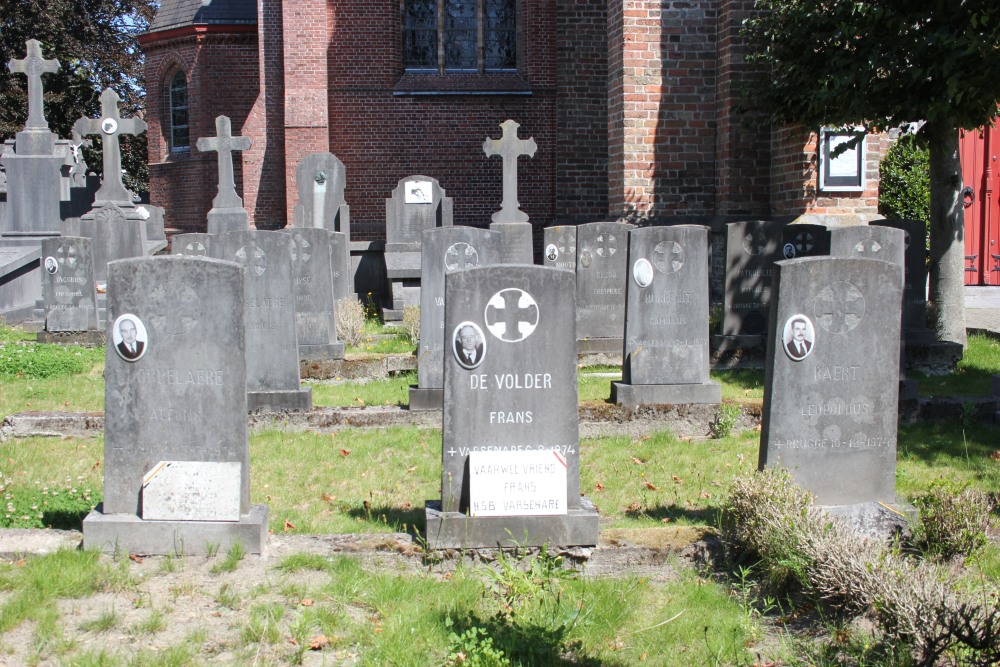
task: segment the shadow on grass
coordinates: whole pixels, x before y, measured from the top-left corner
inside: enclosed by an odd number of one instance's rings
[[[82,522],[91,511],[88,507],[88,509],[60,510],[45,511],[41,519],[44,526],[54,529],[71,530],[82,531]]]
[[[679,505],[675,503],[668,505],[657,504],[651,507],[630,508],[625,510],[626,515],[635,518],[644,517],[661,521],[667,519],[669,523],[683,519],[693,524],[714,526],[718,525],[721,509],[717,507],[696,507]]]
[[[764,376],[763,371],[752,369],[734,369],[732,370],[720,370],[712,371],[712,375],[716,376],[720,380],[745,390],[763,390]]]
[[[900,424],[898,437],[900,457],[905,459],[918,460],[928,463],[943,463],[973,471],[985,472],[985,468],[993,468],[995,464],[991,457],[1000,449],[1000,429],[992,425],[978,422],[963,424],[959,419],[947,419],[930,423]]]
[[[355,505],[342,511],[350,517],[371,523],[382,524],[398,532],[407,532],[411,534],[422,534],[425,529],[425,512],[423,507],[413,507],[405,509],[400,507],[381,505],[372,505],[367,503],[360,506]]]
[[[485,656],[476,654],[477,650],[488,652],[487,638],[492,639],[492,648],[503,652],[512,664],[535,665],[550,665],[556,667],[623,667],[628,663],[617,661],[604,661],[578,653],[579,645],[567,641],[571,626],[560,624],[542,625],[531,623],[508,622],[501,617],[483,618],[477,615],[471,615],[452,620],[452,630],[460,639],[469,629],[478,628],[478,633],[474,639],[461,640],[452,647],[466,654],[466,659],[477,665]]]

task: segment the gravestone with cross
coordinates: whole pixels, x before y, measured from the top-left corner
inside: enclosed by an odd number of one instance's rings
[[[197,141],[198,150],[204,152],[215,151],[217,155],[218,173],[218,183],[217,192],[207,216],[208,222],[207,229],[209,233],[216,234],[232,231],[241,231],[249,228],[249,215],[243,207],[243,201],[236,191],[233,155],[233,151],[244,151],[252,148],[249,137],[233,136],[230,117],[219,116],[215,119],[216,137],[200,137]]]
[[[676,225],[633,229],[628,236],[628,268],[622,382],[612,382],[612,402],[623,405],[709,403],[720,403],[721,386],[709,378],[709,330],[708,227],[692,225]]]
[[[174,235],[171,240],[171,248],[172,254],[199,257],[212,257],[211,248],[211,241],[216,236],[205,233],[187,233]]]
[[[42,53],[40,41],[29,39],[26,43],[26,54],[24,59],[12,59],[7,63],[9,71],[13,74],[24,74],[27,80],[28,116],[23,130],[16,134],[16,152],[20,155],[52,155],[54,142],[56,135],[50,131],[44,112],[44,87],[42,75],[58,73],[60,66],[58,59],[45,59]]]
[[[830,254],[830,231],[825,225],[813,224],[793,223],[784,226],[782,240],[782,258],[787,259],[816,256],[825,256]]]
[[[423,231],[421,271],[420,332],[417,350],[418,384],[409,386],[409,410],[442,409],[443,393],[443,370],[445,347],[444,319],[445,315],[445,274],[500,262],[501,240],[498,233],[482,229],[459,226],[450,226]]]
[[[73,332],[94,331],[98,329],[97,295],[95,286],[94,261],[91,240],[86,238],[65,236],[42,240],[42,264],[43,296],[45,311],[45,330],[49,332]]]
[[[577,227],[573,225],[558,226],[546,227],[543,233],[543,265],[563,269],[576,270]]]
[[[321,228],[308,228],[292,227],[284,231],[292,236],[292,261],[295,292],[295,315],[300,359],[313,360],[344,359],[344,343],[337,340],[336,323],[336,304],[334,296],[331,262],[331,232]]]
[[[420,304],[421,276],[421,252],[422,234],[426,230],[453,226],[453,199],[447,196],[436,179],[421,175],[413,175],[400,180],[392,193],[392,197],[386,200],[386,233],[385,256],[386,273],[390,283],[391,307],[382,309],[385,321],[401,321],[405,306]]]
[[[141,119],[136,117],[126,118],[121,117],[118,106],[120,101],[118,94],[110,87],[101,92],[101,118],[79,118],[74,125],[74,129],[80,136],[99,135],[102,141],[103,179],[101,187],[96,193],[94,207],[98,208],[106,202],[114,203],[120,207],[135,209],[132,195],[125,187],[122,180],[121,157],[119,139],[120,135],[140,135],[146,131],[148,125]]]
[[[105,368],[104,475],[104,501],[82,521],[84,547],[111,552],[153,554],[203,554],[240,543],[248,553],[262,553],[267,542],[268,507],[251,505],[247,415],[245,338],[243,317],[244,281],[237,263],[176,255],[116,261],[109,266],[107,339]]]
[[[621,353],[625,318],[625,293],[628,253],[628,234],[634,225],[614,222],[598,222],[578,225],[576,234],[577,324],[578,352]]]
[[[248,230],[223,233],[212,239],[210,248],[212,256],[239,264],[246,283],[244,305],[248,408],[252,411],[260,409],[277,411],[294,410],[308,411],[311,407],[311,387],[301,388],[293,277],[293,240],[291,235],[283,231]]]
[[[779,222],[758,220],[729,223],[726,227],[726,266],[722,321],[722,336],[712,341],[719,349],[750,348],[760,344],[767,331],[768,314],[772,297],[771,283],[774,273],[774,263],[782,258],[782,238],[784,225]]]
[[[298,203],[295,208],[295,226],[323,228],[343,236],[332,236],[334,246],[332,259],[335,275],[335,291],[338,299],[355,294],[354,280],[350,254],[350,209],[345,200],[346,171],[342,161],[330,152],[310,153],[301,159],[296,169],[296,184]]]
[[[898,399],[896,383],[899,371],[900,313],[902,294],[902,264],[860,258],[820,257],[778,261],[773,285],[776,299],[770,312],[759,466],[783,466],[789,470],[797,484],[814,493],[819,505],[848,505],[894,501]]]
[[[882,219],[871,221],[870,226],[881,226],[899,229],[904,232],[904,280],[903,329],[905,342],[912,345],[927,345],[936,340],[935,332],[927,327],[927,245],[927,227],[925,221],[915,220],[895,220]]]
[[[494,548],[498,545],[548,546],[595,545],[598,537],[598,515],[592,504],[581,496],[575,339],[574,275],[567,271],[537,266],[507,266],[495,265],[454,271],[445,275],[443,466],[441,504],[428,502],[426,513],[426,539],[430,548]],[[532,474],[551,473],[558,483],[533,489]],[[487,484],[500,476],[511,479],[498,487]]]
[[[500,124],[503,133],[499,139],[487,138],[482,146],[486,157],[500,156],[502,160],[502,197],[501,210],[492,214],[490,229],[501,233],[503,238],[503,263],[533,264],[533,250],[532,229],[528,222],[529,216],[521,210],[517,196],[518,184],[518,159],[522,156],[533,157],[537,149],[537,145],[533,138],[519,139],[517,135],[520,124],[509,119]]]

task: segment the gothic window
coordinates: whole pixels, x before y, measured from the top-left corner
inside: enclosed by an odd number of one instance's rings
[[[510,71],[516,69],[516,0],[403,0],[403,49],[405,66],[408,71],[421,72],[473,72]]]
[[[188,102],[188,91],[186,79],[183,72],[179,70],[170,78],[168,95],[169,103],[169,128],[170,148],[172,152],[189,151]]]

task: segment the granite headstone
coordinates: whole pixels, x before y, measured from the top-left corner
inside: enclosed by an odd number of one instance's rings
[[[904,338],[908,343],[919,344],[928,344],[936,339],[935,333],[927,327],[927,230],[926,223],[920,220],[898,219],[881,219],[870,222],[870,226],[883,226],[901,229],[904,233],[904,241],[905,249],[903,323]]]
[[[577,227],[572,225],[545,227],[543,234],[543,265],[556,268],[567,269],[575,271],[576,267],[576,251]]]
[[[726,224],[726,270],[722,325],[722,335],[728,341],[718,341],[721,346],[752,347],[760,343],[763,336],[767,333],[768,317],[772,296],[771,284],[774,271],[774,263],[782,258],[782,244],[783,224],[772,221],[744,221]]]
[[[313,360],[344,359],[344,343],[336,338],[336,304],[334,298],[331,258],[330,232],[320,228],[301,228],[295,227],[284,230],[292,236],[293,266],[296,326],[300,359]]]
[[[628,266],[628,233],[635,225],[613,222],[584,223],[577,227],[576,293],[577,309],[576,325],[579,352],[594,352],[619,353],[622,349],[625,315],[625,294]]]
[[[197,140],[197,149],[202,152],[216,151],[218,175],[217,193],[213,201],[212,207],[207,214],[207,232],[217,234],[232,231],[241,231],[249,228],[249,216],[244,208],[242,198],[236,193],[233,157],[233,152],[250,150],[252,141],[247,137],[233,136],[230,117],[221,115],[215,118],[216,137],[202,137]]]
[[[90,239],[78,237],[57,237],[42,240],[42,261],[43,297],[45,308],[45,330],[49,332],[71,332],[94,331],[98,329],[97,303],[92,246]]]
[[[350,210],[345,200],[346,171],[342,161],[330,152],[310,153],[301,159],[296,169],[296,185],[299,197],[295,212],[295,226],[322,228],[343,234],[343,241],[334,240],[333,266],[341,271],[341,281],[346,282],[347,290],[341,296],[342,288],[335,289],[338,299],[355,292],[350,254]]]
[[[830,231],[825,225],[815,224],[805,224],[796,223],[785,225],[783,229],[782,255],[784,259],[800,258],[804,257],[829,255],[830,245]]]
[[[490,229],[501,233],[503,241],[503,253],[502,262],[506,264],[533,264],[533,233],[528,214],[521,210],[517,196],[518,184],[518,160],[520,156],[534,157],[537,145],[533,138],[519,139],[517,135],[520,124],[509,119],[500,124],[502,131],[501,139],[491,139],[487,137],[482,147],[487,157],[500,156],[502,160],[502,197],[501,210],[492,214]]]
[[[217,237],[215,235],[206,233],[185,233],[172,236],[171,245],[172,253],[176,255],[183,255],[197,257],[212,257],[211,246],[212,239]]]

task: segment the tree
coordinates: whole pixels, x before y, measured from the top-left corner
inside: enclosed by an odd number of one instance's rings
[[[142,70],[142,55],[138,47],[137,36],[147,28],[158,3],[153,0],[0,0],[0,139],[10,139],[23,128],[27,117],[27,82],[25,76],[10,73],[6,65],[12,58],[21,59],[25,57],[25,42],[29,39],[39,39],[45,59],[59,59],[60,71],[43,76],[45,95],[45,115],[51,129],[61,138],[70,138],[73,123],[80,117],[97,117],[100,112],[99,95],[104,88],[112,87],[122,99],[121,112],[123,116],[139,114],[144,104],[145,91]],[[143,136],[122,141],[122,163],[127,175],[126,186],[133,190],[147,189],[146,140]],[[100,172],[101,165],[99,141],[86,155],[89,168]]]
[[[997,112],[1000,88],[995,72],[1000,71],[1000,1],[981,0],[755,0],[756,11],[743,24],[752,49],[751,60],[763,66],[762,80],[755,83],[751,102],[777,122],[850,127],[861,125],[866,132],[905,126],[911,121],[926,120],[921,131],[930,150],[930,273],[929,312],[939,340],[965,344],[964,281],[964,226],[961,191],[962,177],[959,156],[959,128],[971,129],[990,123]]]

